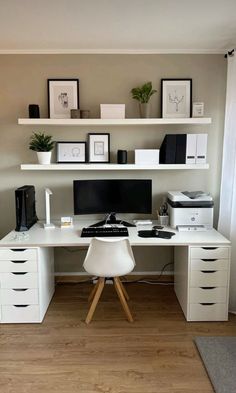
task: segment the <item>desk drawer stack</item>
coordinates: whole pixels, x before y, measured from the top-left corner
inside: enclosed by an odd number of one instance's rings
[[[175,291],[188,321],[221,321],[228,320],[228,301],[229,283],[230,261],[230,247],[223,247],[208,246],[204,247],[189,247],[188,252],[180,262],[181,254],[181,250],[176,250],[176,276]],[[187,285],[183,287],[183,277],[185,277]]]
[[[53,264],[53,254],[49,249],[29,248],[16,248],[12,249],[6,248],[0,248],[0,323],[26,323],[41,322],[44,316],[54,291]]]

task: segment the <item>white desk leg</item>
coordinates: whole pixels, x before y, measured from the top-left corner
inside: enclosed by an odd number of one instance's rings
[[[177,297],[186,319],[188,319],[188,309],[189,287],[189,246],[176,246],[174,252],[174,264],[175,268],[174,277],[175,282],[174,285],[175,292]]]

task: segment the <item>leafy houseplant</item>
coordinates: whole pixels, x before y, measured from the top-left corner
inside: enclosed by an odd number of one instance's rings
[[[145,117],[149,117],[150,112],[150,108],[149,101],[152,95],[156,93],[158,91],[153,89],[152,88],[152,82],[148,82],[146,83],[140,87],[136,87],[131,90],[132,98],[138,101],[139,101],[140,112],[140,116],[143,118]]]
[[[29,149],[37,152],[39,164],[49,164],[51,160],[51,150],[52,150],[54,146],[54,142],[52,140],[52,136],[44,134],[45,133],[38,133],[34,132],[30,139],[29,148]]]

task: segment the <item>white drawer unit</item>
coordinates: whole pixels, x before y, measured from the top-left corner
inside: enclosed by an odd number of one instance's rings
[[[227,287],[200,287],[198,288],[190,288],[189,295],[189,302],[192,303],[207,303],[211,302],[220,303],[226,303],[227,301]]]
[[[20,248],[0,248],[0,323],[29,323],[42,322],[45,314],[54,292],[54,260],[53,249],[47,248]]]
[[[2,289],[4,288],[0,289],[0,297],[2,305],[28,305],[39,304],[39,298],[38,289],[29,289],[31,288],[25,289]]]
[[[37,261],[36,259],[34,260],[0,260],[0,272],[37,272]]]
[[[4,248],[6,249],[0,249],[0,260],[32,260],[32,259],[36,260],[37,258],[37,249],[29,248],[16,248],[10,249]]]
[[[192,260],[192,258],[205,259],[229,259],[229,251],[230,253],[229,247],[216,247],[212,246],[206,247],[191,247],[190,253],[191,257]]]
[[[2,322],[5,323],[29,323],[40,322],[40,307],[37,305],[3,305],[2,308]]]
[[[38,288],[39,284],[38,283],[38,274],[36,273],[18,272],[16,273],[0,273],[0,276],[1,288]]]
[[[200,271],[191,271],[190,274],[190,287],[194,287],[221,286],[227,286],[228,280],[228,271],[224,270],[214,271],[216,270],[204,270]]]
[[[194,270],[200,271],[198,270],[228,270],[229,268],[229,260],[227,259],[217,259],[211,258],[213,259],[208,258],[206,259],[191,259],[190,264],[191,262],[191,268],[192,272]]]
[[[228,320],[228,309],[224,303],[210,303],[204,302],[206,303],[194,304],[190,304],[189,307],[189,316],[188,320],[191,321],[224,321]]]
[[[189,321],[224,321],[228,319],[228,304],[229,282],[230,258],[230,246],[223,247],[211,245],[202,247],[176,247],[175,252],[175,291],[186,318]]]

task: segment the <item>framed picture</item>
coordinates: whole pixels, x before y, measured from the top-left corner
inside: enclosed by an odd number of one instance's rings
[[[161,107],[162,118],[191,118],[192,98],[192,79],[161,79],[161,97],[162,109]]]
[[[48,114],[49,118],[55,118],[62,119],[71,117],[70,112],[71,109],[79,109],[79,79],[48,79]]]
[[[77,163],[86,162],[86,142],[69,142],[65,141],[67,142],[57,142],[57,162],[60,163]]]
[[[108,133],[104,133],[100,134],[96,133],[90,133],[88,134],[89,138],[89,162],[98,163],[109,163],[110,161],[110,134]]]

